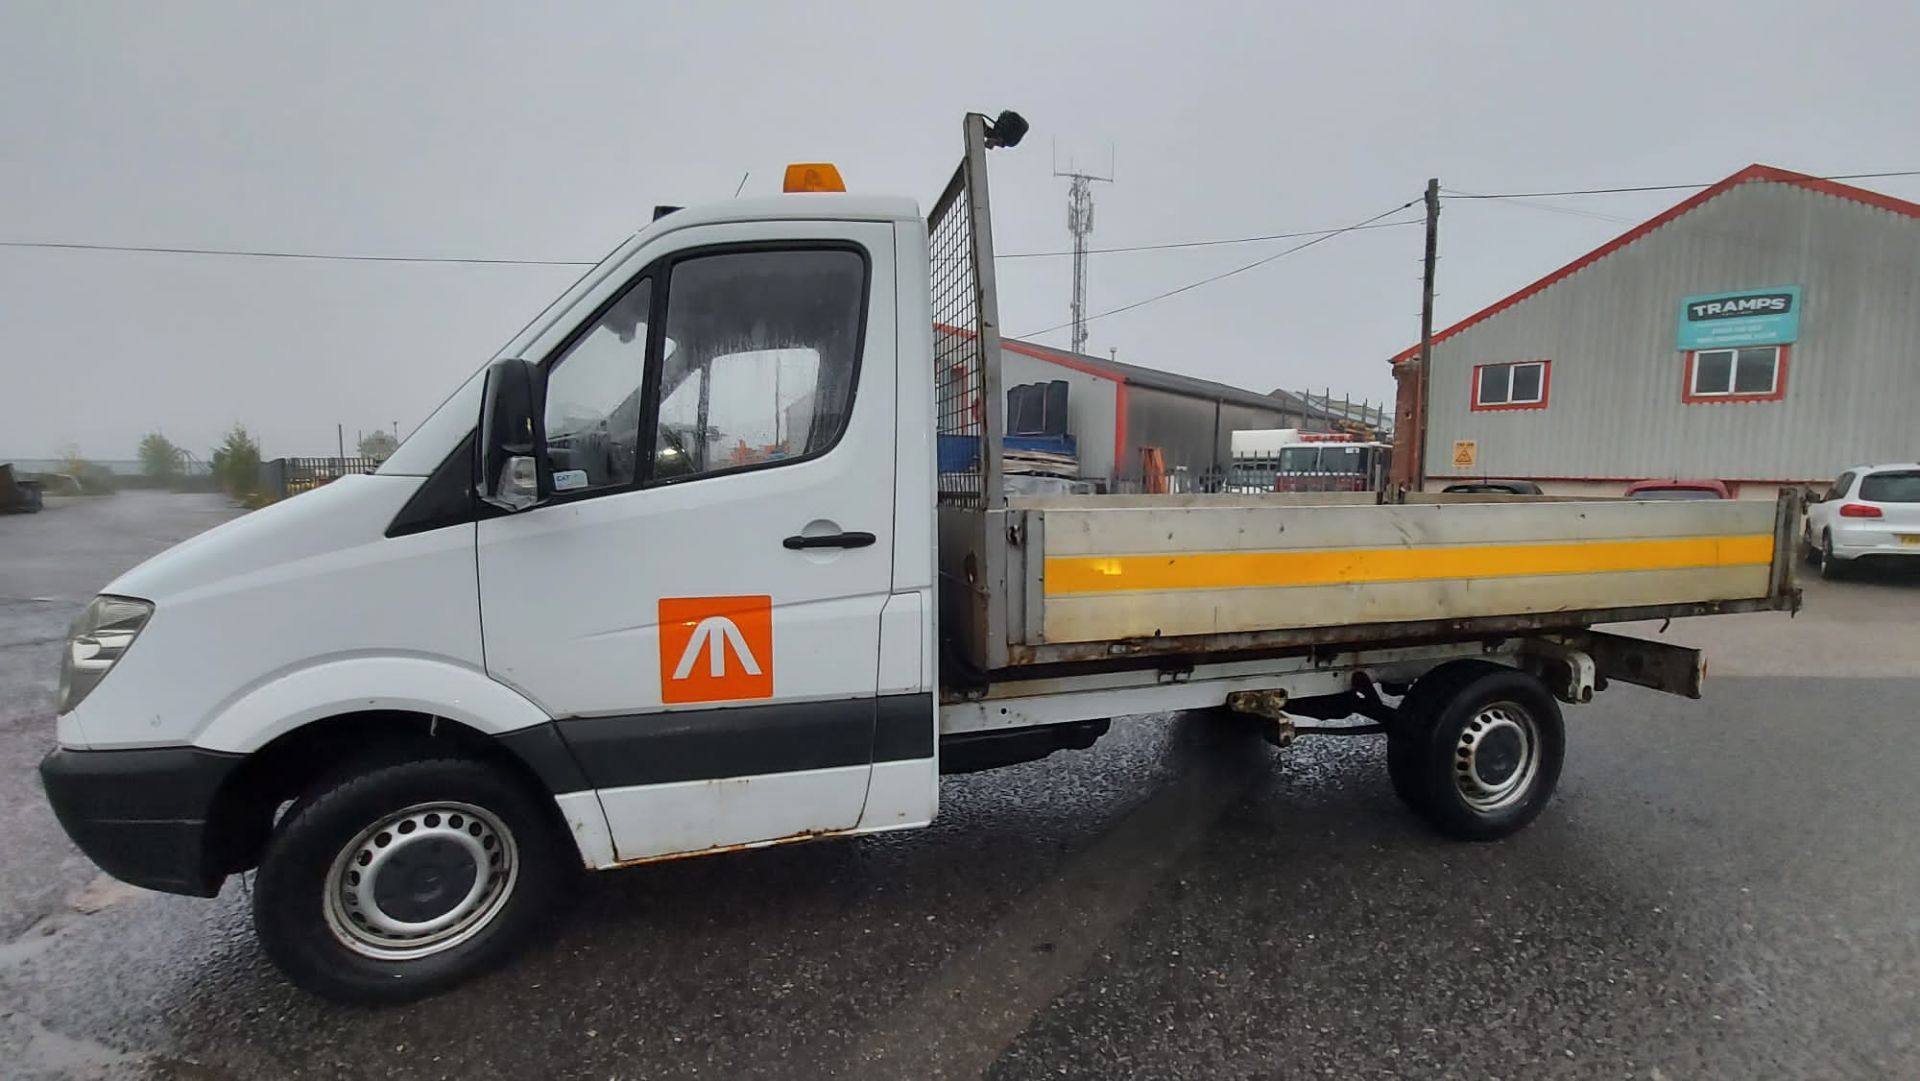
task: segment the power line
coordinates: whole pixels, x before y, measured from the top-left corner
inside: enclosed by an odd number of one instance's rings
[[[1444,188],[1442,193],[1450,197],[1474,199],[1493,199],[1506,204],[1532,210],[1624,224],[1631,224],[1634,219],[1580,208],[1561,206],[1550,203],[1538,203],[1526,202],[1516,198],[1483,195]]]
[[[1251,270],[1349,232],[1353,232],[1414,205],[1422,200],[1416,198],[1365,219],[1353,225],[1328,232],[1255,261],[1122,306],[1087,317],[1086,322],[1135,309]],[[1071,321],[1026,334],[1015,335],[1016,338],[1032,338],[1072,325]]]
[[[68,242],[0,240],[0,247],[34,249],[116,252],[330,261],[471,265],[514,265],[588,267],[598,265],[591,261],[375,255],[198,247],[153,246]],[[1199,248],[1323,236],[1356,230],[1348,227],[1156,244],[1087,249],[1087,254],[1101,254]],[[1072,256],[1070,250],[998,254],[998,259],[1013,259]],[[1416,218],[1404,221],[1375,223],[1360,229],[1389,228],[1419,223]]]
[[[132,245],[69,242],[0,240],[0,248],[91,251],[301,260],[419,264],[581,267],[598,265],[592,261],[345,254],[278,250]],[[1348,232],[1419,224],[1419,218],[1393,222],[1375,222],[1339,228],[1167,243],[1085,249],[1087,255],[1212,247],[1311,237],[1321,240]],[[1592,195],[1702,189],[1719,182],[1705,182],[1508,193],[1474,193],[1448,189],[1449,198],[1481,200],[1514,200]],[[1920,176],[1920,169],[1817,176],[1818,180],[1848,180]],[[997,259],[1062,257],[1074,254],[1071,250],[998,254]],[[1585,215],[1607,220],[1628,221],[1590,212]],[[1299,250],[1300,245],[1278,255]]]
[[[1212,247],[1331,235],[1343,232],[1389,228],[1420,223],[1420,219],[1409,219],[1404,221],[1384,222],[1357,227],[1342,227],[1240,237],[1101,248],[1087,248],[1086,255]],[[1065,250],[1010,253],[996,253],[996,259],[1015,259],[1070,256],[1075,253],[1070,249]]]
[[[1714,186],[1720,180],[1702,183],[1684,183],[1570,190],[1489,194],[1454,193],[1456,198],[1484,199],[1520,199],[1697,189]],[[1920,170],[1906,170],[1833,175],[1810,178],[1818,180],[1846,180],[1920,176]]]
[[[571,267],[589,267],[597,265],[590,261],[535,260],[529,259],[432,257],[417,256],[365,255],[242,249],[122,245],[61,242],[0,240],[0,247],[38,249],[145,253],[302,260],[429,264],[566,266]]]

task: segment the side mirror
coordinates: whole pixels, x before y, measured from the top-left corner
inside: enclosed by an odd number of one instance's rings
[[[552,491],[550,469],[545,456],[543,375],[535,364],[523,359],[505,359],[495,362],[487,371],[477,446],[478,496],[486,503],[510,511],[520,511],[542,503]]]

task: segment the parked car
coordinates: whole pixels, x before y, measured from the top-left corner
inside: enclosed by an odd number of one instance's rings
[[[1724,482],[1716,480],[1695,480],[1675,479],[1671,480],[1644,480],[1630,485],[1625,493],[1626,498],[1637,500],[1661,500],[1665,501],[1731,499],[1733,494]]]
[[[1803,538],[1809,560],[1818,565],[1824,578],[1838,578],[1864,558],[1920,557],[1920,463],[1905,463],[1855,467],[1842,473],[1825,493],[1817,497],[1807,510]]]
[[[16,475],[13,464],[0,464],[0,513],[35,513],[41,510],[43,505],[43,489],[39,481]]]
[[[1491,494],[1536,495],[1544,494],[1541,488],[1534,482],[1523,480],[1479,480],[1448,485],[1443,489],[1443,493],[1465,494]]]

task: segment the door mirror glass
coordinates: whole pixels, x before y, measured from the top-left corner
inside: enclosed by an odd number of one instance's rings
[[[478,495],[484,502],[513,512],[536,505],[550,489],[539,463],[544,459],[544,445],[541,373],[533,363],[520,359],[506,359],[495,362],[487,372],[477,450]]]

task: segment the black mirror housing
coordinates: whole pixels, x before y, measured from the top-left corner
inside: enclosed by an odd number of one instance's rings
[[[483,394],[483,405],[476,448],[479,497],[488,504],[511,511],[524,510],[545,500],[552,492],[550,469],[545,452],[544,413],[544,377],[538,366],[528,360],[513,358],[495,361],[488,369]]]

